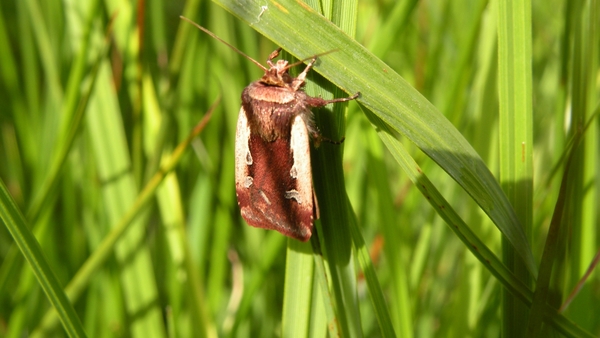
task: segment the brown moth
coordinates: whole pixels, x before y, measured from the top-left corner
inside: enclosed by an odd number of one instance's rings
[[[281,49],[275,50],[267,59],[267,68],[219,38],[211,32],[192,22],[200,29],[228,46],[259,66],[264,72],[262,78],[246,87],[242,94],[242,104],[238,118],[235,143],[235,168],[236,194],[242,216],[250,226],[275,230],[285,235],[305,242],[311,237],[314,219],[318,218],[316,197],[313,189],[310,153],[310,138],[321,139],[314,124],[311,108],[324,106],[331,103],[350,101],[357,98],[359,93],[349,97],[330,100],[308,96],[302,89],[307,74],[317,60],[317,56],[313,56],[304,70],[295,79],[287,72],[290,68],[301,63],[290,64],[285,60],[272,61],[278,56]]]

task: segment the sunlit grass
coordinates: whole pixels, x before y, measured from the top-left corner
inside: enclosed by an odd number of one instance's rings
[[[499,54],[498,35],[514,17],[502,17],[494,1],[364,1],[339,3],[307,2],[343,28],[344,34],[293,1],[216,1],[227,10],[207,1],[174,2],[149,0],[141,7],[127,1],[25,1],[0,2],[0,177],[6,189],[0,204],[0,293],[0,337],[77,335],[79,320],[88,336],[310,336],[339,333],[343,336],[497,336],[509,320],[501,310],[502,291],[531,307],[536,283],[524,284],[502,264],[501,228],[520,260],[531,251],[530,273],[536,274],[556,206],[564,208],[545,303],[558,310],[592,263],[598,251],[598,203],[597,118],[586,131],[574,157],[568,155],[573,134],[594,117],[598,109],[599,1],[581,3],[564,1],[534,2],[531,13],[530,85],[505,74],[513,60]],[[247,227],[241,219],[235,198],[233,145],[242,89],[262,74],[255,65],[182,20],[180,14],[192,19],[262,63],[277,45],[297,58],[337,49],[319,60],[307,89],[311,95],[344,96],[360,91],[362,96],[343,110],[317,112],[320,131],[334,139],[345,135],[343,146],[326,144],[313,151],[315,182],[323,221],[317,225],[320,243],[299,244],[272,232]],[[514,330],[558,330],[568,336],[600,335],[599,275],[592,272],[561,317],[547,307],[536,307],[531,324],[526,317]],[[499,169],[521,156],[520,149],[504,149],[519,132],[532,137],[530,174],[516,175],[532,185],[532,205],[518,203],[515,214],[499,187],[523,186]],[[221,100],[201,135],[194,139],[171,173],[163,176],[167,160],[220,96]],[[531,113],[532,125],[516,120],[511,128],[500,117],[510,105]],[[40,272],[27,266],[43,260],[59,283],[40,278]],[[13,240],[29,228],[36,236],[44,256],[38,255],[32,242]],[[527,240],[521,241],[514,221],[529,213]],[[159,176],[162,181],[149,205],[138,203]],[[571,159],[564,195],[558,193],[567,157]],[[56,300],[65,295],[72,298],[73,312]],[[508,42],[529,43],[508,29]],[[525,100],[498,94],[507,87]],[[60,316],[50,311],[56,305]]]

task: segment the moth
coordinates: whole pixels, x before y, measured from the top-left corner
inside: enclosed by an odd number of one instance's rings
[[[329,100],[309,96],[302,90],[307,74],[315,63],[319,55],[291,64],[285,60],[272,61],[279,55],[281,47],[269,55],[267,62],[268,68],[243,53],[204,28],[192,22],[195,26],[228,46],[257,65],[264,71],[264,75],[257,81],[253,82],[244,89],[241,97],[242,103],[238,117],[235,142],[235,172],[236,194],[242,217],[250,226],[274,230],[303,242],[311,238],[314,220],[318,218],[318,207],[312,181],[312,174],[310,152],[310,138],[319,141],[321,138],[314,123],[311,108],[323,107],[331,103],[344,102],[356,99],[359,93],[346,98],[340,98]],[[296,78],[289,74],[289,69],[310,59],[305,69]]]

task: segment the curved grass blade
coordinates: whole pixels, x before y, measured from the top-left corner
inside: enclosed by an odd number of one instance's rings
[[[470,229],[452,208],[415,162],[404,149],[400,142],[385,131],[385,125],[380,130],[380,135],[392,154],[419,190],[425,195],[432,206],[471,252],[502,284],[510,293],[528,306],[532,305],[534,296],[533,291],[512,273],[492,251]],[[543,308],[544,320],[566,336],[573,337],[590,337],[591,335],[563,316],[559,315],[550,305],[544,304]]]
[[[268,3],[268,9],[259,17],[264,1],[243,1],[220,0],[216,2],[299,59],[333,49],[338,51],[320,59],[314,69],[347,93],[361,92],[361,97],[357,100],[392,130],[406,136],[439,165],[470,194],[510,242],[533,275],[537,275],[537,268],[529,244],[512,207],[493,175],[473,148],[453,125],[424,97],[384,63],[331,23],[301,3],[289,0]]]
[[[67,334],[71,337],[86,337],[83,327],[70,302],[67,296],[46,260],[40,246],[36,239],[27,226],[25,219],[12,198],[2,180],[0,180],[0,217],[11,234],[14,240],[30,265],[37,279],[57,313]]]

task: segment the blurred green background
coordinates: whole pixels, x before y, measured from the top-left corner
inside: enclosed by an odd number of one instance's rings
[[[278,46],[251,28],[278,30],[265,24],[278,9],[276,1],[222,1],[223,8],[210,1],[63,1],[9,0],[0,2],[0,178],[39,243],[49,267],[69,297],[87,335],[94,337],[137,336],[145,337],[334,335],[321,302],[336,298],[319,289],[319,260],[314,270],[310,244],[303,246],[276,233],[248,227],[240,217],[235,198],[233,145],[242,89],[262,75],[258,67],[179,18],[186,15],[261,63]],[[325,135],[345,134],[342,161],[345,187],[364,246],[353,237],[353,254],[346,277],[355,303],[332,305],[337,315],[346,311],[340,330],[343,337],[347,321],[351,336],[498,337],[510,321],[501,310],[503,284],[468,250],[479,249],[458,238],[392,156],[357,103],[351,101],[346,112],[335,115],[347,124],[319,125]],[[523,92],[527,97],[532,125],[521,125],[533,139],[530,218],[524,225],[536,263],[540,264],[553,213],[562,212],[549,265],[553,266],[546,302],[556,309],[572,300],[560,319],[545,312],[542,332],[572,336],[600,335],[600,274],[595,270],[599,249],[599,194],[598,105],[600,90],[600,1],[533,1],[531,8],[531,50],[525,54],[533,72]],[[445,116],[478,153],[501,184],[502,142],[513,131],[498,127],[504,96],[499,95],[500,70],[510,64],[498,56],[498,0],[442,0],[424,1],[361,0],[329,15],[349,24],[344,30],[388,66],[381,71],[399,74]],[[14,241],[6,206],[0,231],[0,337],[66,336],[37,278]],[[394,134],[456,212],[489,250],[502,257],[501,233],[469,194],[412,142],[411,136]],[[220,100],[205,130],[191,142],[171,173],[158,178],[178,144],[185,140],[219,96]],[[265,9],[253,22],[230,13],[258,3]],[[290,305],[296,288],[311,287],[306,305],[301,310]],[[590,122],[574,156],[568,157],[575,133]],[[155,188],[152,178],[163,179],[144,204],[135,202],[145,187]],[[364,267],[372,263],[379,283],[365,282]],[[297,252],[307,253],[309,268],[289,259]],[[331,9],[329,1],[314,1],[313,8]],[[300,44],[321,43],[321,36],[307,42],[299,35]],[[358,86],[386,86],[363,79]],[[332,282],[331,293],[348,291]],[[291,270],[308,281],[290,280]],[[381,313],[391,321],[393,332],[382,321]],[[567,183],[565,191],[558,191],[564,176]],[[582,279],[577,294],[569,296]],[[382,293],[385,303],[372,295]]]

